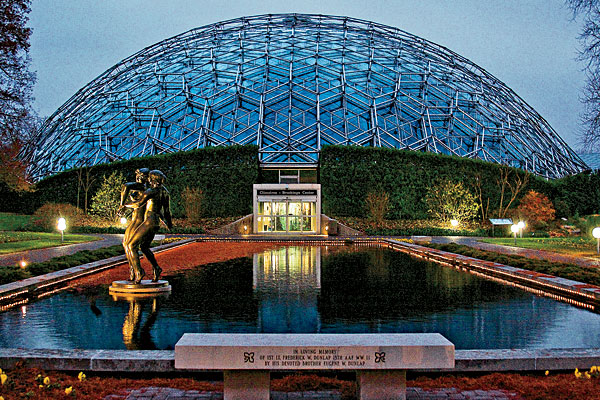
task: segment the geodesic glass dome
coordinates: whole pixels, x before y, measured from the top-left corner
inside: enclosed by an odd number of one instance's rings
[[[470,61],[441,46],[394,28],[352,18],[316,15],[283,14],[240,18],[195,29],[145,48],[111,68],[80,90],[48,119],[40,130],[31,173],[37,179],[70,168],[141,156],[213,146],[240,144],[258,144],[261,166],[316,166],[321,147],[330,144],[387,147],[441,153],[485,160],[521,168],[552,179],[588,168],[542,117],[504,84]]]

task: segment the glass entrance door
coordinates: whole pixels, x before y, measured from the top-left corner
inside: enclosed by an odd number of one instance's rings
[[[316,203],[312,202],[292,201],[287,200],[285,201],[275,201],[259,202],[258,229],[259,232],[299,233],[314,233],[316,230],[316,217],[315,213]]]

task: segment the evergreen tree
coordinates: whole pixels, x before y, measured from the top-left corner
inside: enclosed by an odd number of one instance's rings
[[[108,177],[104,176],[102,184],[92,198],[90,210],[92,214],[94,214],[112,221],[116,220],[118,210],[120,203],[120,194],[122,185],[126,182],[125,177],[120,172],[114,171]]]

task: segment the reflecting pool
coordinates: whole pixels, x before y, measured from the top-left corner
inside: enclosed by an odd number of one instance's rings
[[[295,246],[257,253],[253,257],[206,265],[167,277],[173,287],[170,296],[147,298],[122,298],[109,296],[106,286],[83,292],[64,292],[31,304],[0,313],[0,347],[84,349],[172,349],[184,332],[332,333],[371,332],[439,332],[455,344],[457,349],[515,348],[569,348],[600,347],[600,315],[446,267],[417,260],[398,252],[381,248],[321,247],[305,247]]]

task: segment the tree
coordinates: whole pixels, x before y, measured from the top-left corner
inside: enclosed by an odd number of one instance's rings
[[[476,217],[479,206],[476,199],[464,185],[462,182],[453,182],[449,180],[443,180],[437,185],[429,189],[425,199],[428,207],[428,211],[431,216],[444,222],[448,222],[452,219],[456,219],[460,222],[470,220]]]
[[[584,130],[581,138],[584,149],[598,149],[600,146],[600,5],[598,0],[566,0],[566,3],[573,12],[574,16],[582,15],[584,19],[584,23],[583,28],[579,36],[579,40],[582,46],[579,52],[579,59],[585,62],[586,84],[581,99],[584,105],[584,111],[581,117],[584,126]]]
[[[82,189],[84,193],[84,197],[83,210],[86,215],[88,211],[88,197],[89,191],[96,179],[91,173],[94,166],[85,166],[81,167],[77,170],[77,206],[79,209],[80,199],[80,193]]]
[[[516,210],[519,216],[523,217],[528,223],[530,225],[534,227],[538,226],[542,223],[554,220],[555,216],[555,210],[551,201],[544,194],[531,190],[525,194]]]
[[[90,211],[94,214],[112,221],[116,220],[117,214],[120,204],[120,194],[122,185],[126,182],[125,177],[119,172],[115,171],[108,176],[109,177],[103,176],[103,181],[100,187],[93,197],[92,196]]]
[[[372,192],[368,193],[365,200],[367,212],[370,218],[379,226],[383,225],[383,221],[390,208],[389,193],[381,191],[383,192]]]
[[[500,189],[500,196],[498,212],[500,218],[505,218],[506,213],[521,191],[527,186],[529,179],[529,173],[525,172],[521,174],[515,170],[507,166],[500,166],[499,171],[499,176],[497,179],[497,183]],[[508,196],[508,203],[504,205],[505,196]]]
[[[37,118],[31,108],[33,86],[35,82],[35,74],[29,71],[29,40],[31,33],[31,29],[27,27],[30,0],[0,0],[0,155],[0,181],[5,182],[12,190],[24,190],[29,188],[26,172],[26,160],[32,148],[30,139],[37,127]]]

